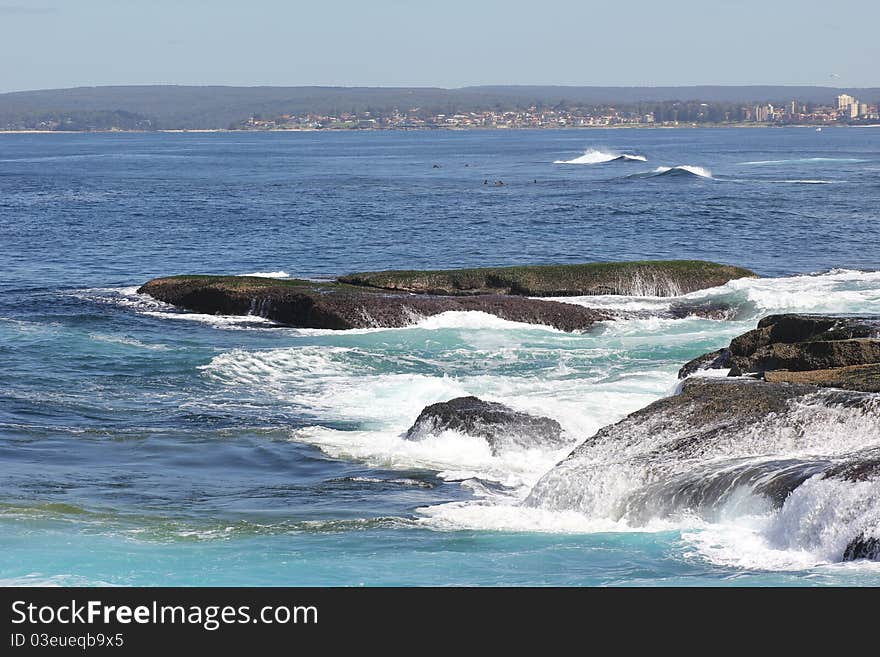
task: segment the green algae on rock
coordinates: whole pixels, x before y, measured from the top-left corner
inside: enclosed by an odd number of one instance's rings
[[[698,260],[676,260],[672,261],[645,261],[499,267],[444,270],[403,270],[355,273],[340,277],[339,282],[366,287],[425,294],[463,295],[488,293],[527,296],[581,296],[615,294],[619,295],[674,296],[722,285],[731,280],[746,277],[756,277],[756,273],[744,268]]]

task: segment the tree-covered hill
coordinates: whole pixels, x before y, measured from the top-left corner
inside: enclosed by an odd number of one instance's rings
[[[803,102],[832,104],[837,95],[845,91],[871,102],[880,101],[880,89],[839,89],[827,87],[743,87],[721,86],[685,87],[564,87],[542,86],[489,86],[454,89],[428,88],[167,86],[109,86],[20,92],[0,94],[0,130],[33,129],[224,129],[255,116],[275,116],[286,114],[386,113],[396,108],[402,111],[418,108],[431,114],[491,110],[516,110],[531,106],[552,107],[562,104],[628,104],[676,100],[724,103],[783,102],[793,99]]]

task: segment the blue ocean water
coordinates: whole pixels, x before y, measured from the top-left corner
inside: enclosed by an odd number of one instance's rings
[[[787,509],[705,519],[663,518],[636,528],[612,518],[522,508],[520,503],[537,480],[573,447],[599,428],[673,391],[679,365],[752,327],[760,316],[776,311],[880,312],[880,129],[734,129],[411,132],[0,135],[0,583],[149,585],[501,585],[880,584],[880,569],[865,563],[839,564],[839,544],[852,522],[818,498],[810,515]],[[259,319],[184,314],[135,292],[151,277],[175,273],[257,273],[321,278],[362,270],[625,260],[647,258],[700,258],[751,267],[765,279],[737,281],[701,294],[736,306],[734,320],[648,318],[603,324],[587,334],[567,334],[471,313],[449,313],[403,329],[334,332],[283,328]],[[559,419],[571,444],[558,452],[532,450],[494,456],[482,442],[451,434],[416,444],[400,438],[424,405],[469,393]],[[577,303],[646,309],[666,307],[670,299],[629,297],[570,300]],[[853,434],[868,445],[880,436],[864,426]]]

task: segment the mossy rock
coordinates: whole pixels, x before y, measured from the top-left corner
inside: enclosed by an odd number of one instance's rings
[[[527,296],[579,296],[612,294],[654,296],[676,296],[699,290],[722,285],[733,279],[757,276],[753,271],[739,267],[697,260],[677,260],[673,261],[641,261],[561,265],[545,265],[445,270],[402,270],[356,273],[340,277],[339,282],[360,286],[415,293],[455,295],[478,294],[503,294]]]
[[[416,295],[350,285],[344,283],[250,277],[197,275],[179,275],[151,280],[138,291],[186,310],[208,314],[260,316],[288,326],[303,328],[347,329],[356,328],[390,328],[410,325],[423,318],[451,311],[481,311],[510,321],[545,325],[566,331],[588,330],[595,322],[612,319],[608,313],[575,305],[546,300],[500,295],[449,296],[445,295]]]

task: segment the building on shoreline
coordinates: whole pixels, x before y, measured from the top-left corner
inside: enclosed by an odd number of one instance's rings
[[[523,109],[505,110],[499,109],[464,111],[457,108],[446,112],[438,112],[419,107],[402,110],[396,107],[389,111],[340,112],[324,115],[309,113],[299,115],[286,114],[275,117],[254,116],[230,127],[245,130],[329,130],[352,129],[358,130],[467,129],[568,128],[591,127],[663,127],[759,123],[773,125],[821,125],[867,123],[880,120],[877,105],[870,105],[843,93],[837,100],[837,107],[804,103],[792,99],[779,104],[761,103],[750,106],[728,103],[706,103],[695,101],[668,101],[660,103],[641,103],[617,106],[570,106],[564,103],[549,108],[533,105]]]

